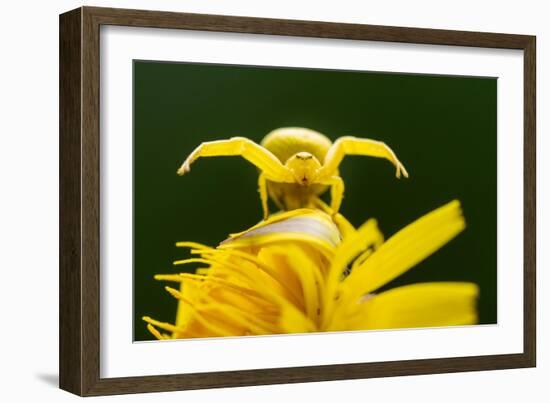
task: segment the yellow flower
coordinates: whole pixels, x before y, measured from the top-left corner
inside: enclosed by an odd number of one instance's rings
[[[276,214],[246,231],[232,235],[216,248],[182,241],[178,246],[190,248],[194,258],[176,261],[176,265],[199,263],[205,265],[194,274],[185,273],[156,275],[156,279],[180,283],[179,288],[165,287],[179,302],[176,322],[171,324],[144,317],[149,329],[158,339],[252,335],[464,325],[477,323],[476,302],[478,291],[476,284],[461,282],[429,282],[404,286],[377,293],[378,289],[405,272],[446,244],[466,227],[459,201],[453,201],[420,218],[385,241],[373,218],[355,230],[341,215],[331,216],[319,210],[301,209]]]

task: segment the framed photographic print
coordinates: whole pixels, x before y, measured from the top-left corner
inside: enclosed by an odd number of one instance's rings
[[[60,388],[82,396],[529,367],[535,365],[535,45],[534,36],[84,7],[60,15]]]

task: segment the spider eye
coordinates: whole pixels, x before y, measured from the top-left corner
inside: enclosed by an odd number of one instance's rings
[[[296,158],[300,159],[301,160],[308,160],[313,158],[313,155],[309,153],[305,152],[301,152],[296,154]]]

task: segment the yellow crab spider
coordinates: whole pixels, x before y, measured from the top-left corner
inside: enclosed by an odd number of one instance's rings
[[[241,156],[257,167],[260,171],[258,183],[261,202],[265,219],[269,215],[268,204],[268,194],[279,208],[288,210],[305,207],[321,208],[334,214],[338,212],[343,198],[344,190],[344,183],[338,172],[338,168],[345,155],[357,155],[384,158],[388,160],[395,166],[397,179],[403,176],[408,177],[408,173],[393,151],[385,143],[374,140],[346,136],[338,139],[333,143],[323,134],[306,128],[290,127],[273,130],[263,139],[260,145],[247,138],[239,137],[202,143],[188,156],[177,172],[180,176],[190,171],[191,164],[200,157],[229,156]],[[330,187],[331,191],[331,201],[330,210],[319,197]]]

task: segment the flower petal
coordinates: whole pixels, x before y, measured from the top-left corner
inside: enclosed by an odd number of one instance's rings
[[[317,210],[307,209],[301,209],[288,212],[276,214],[246,231],[237,234],[233,234],[226,240],[222,242],[218,248],[222,249],[233,248],[240,248],[259,247],[280,242],[286,242],[290,241],[304,243],[316,248],[327,258],[331,258],[334,252],[335,247],[340,243],[341,237],[339,230],[328,214]]]
[[[344,280],[342,284],[350,293],[349,297],[357,299],[377,289],[405,272],[438,250],[463,230],[466,224],[463,217],[459,202],[455,200],[427,214],[398,232],[385,242]]]
[[[395,288],[377,295],[365,301],[364,317],[353,325],[356,329],[373,329],[406,328],[464,325],[477,324],[476,303],[478,288],[474,283],[450,282],[434,282],[432,283],[419,283]]]
[[[296,290],[303,302],[303,309],[306,314],[314,323],[318,322],[321,305],[321,294],[324,281],[321,268],[316,264],[314,256],[310,256],[306,250],[290,243],[284,245],[271,247],[268,250],[263,248],[262,253],[269,253],[272,257],[273,261],[278,260],[277,266],[281,268],[284,267],[291,272],[288,277],[293,276],[289,282],[296,283]]]
[[[383,236],[378,228],[376,220],[370,219],[355,231],[345,238],[337,248],[327,276],[324,297],[325,306],[323,311],[322,326],[327,327],[333,319],[333,311],[339,288],[341,278],[348,264],[359,255],[363,253],[370,248],[375,248],[382,244],[383,240]]]

